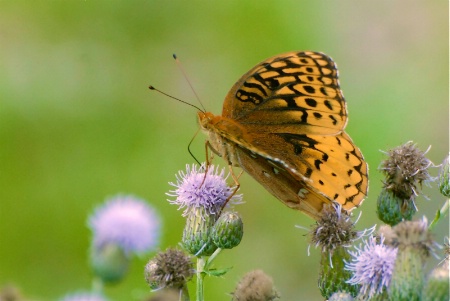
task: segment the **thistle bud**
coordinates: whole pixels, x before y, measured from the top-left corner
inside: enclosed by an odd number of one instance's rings
[[[197,256],[207,256],[212,255],[217,248],[217,246],[213,243],[211,234],[212,232],[213,226],[216,220],[216,215],[211,215],[205,214],[205,208],[199,207],[191,211],[187,217],[182,239],[182,244],[185,250],[191,254]]]
[[[108,244],[101,247],[92,248],[90,256],[91,266],[93,271],[95,275],[99,277],[105,282],[109,282],[111,283],[119,281],[124,277],[128,270],[130,260],[123,249],[119,246],[115,244]]]
[[[405,200],[400,198],[391,191],[383,188],[378,198],[377,203],[377,212],[379,219],[389,225],[393,226],[399,223],[404,220],[411,220],[414,213],[417,211],[413,200]]]
[[[240,242],[243,236],[243,224],[242,220],[238,214],[234,212],[224,212],[220,217],[215,224],[213,230],[212,235],[212,239],[216,246],[222,249],[230,249],[236,247]]]
[[[448,264],[436,268],[431,272],[429,276],[422,295],[422,300],[425,301],[446,300],[450,300],[449,285],[449,269]]]
[[[428,228],[427,220],[424,217],[422,220],[414,221],[405,221],[392,228],[393,233],[386,243],[394,247],[398,248],[397,258],[395,264],[389,291],[389,295],[392,300],[420,300],[421,295],[424,283],[424,265],[432,250],[433,243]]]
[[[344,291],[349,292],[352,296],[356,296],[358,292],[358,286],[355,285],[347,281],[351,276],[351,272],[345,269],[344,263],[350,260],[350,255],[348,252],[347,248],[342,247],[338,247],[330,254],[326,253],[322,253],[320,264],[320,268],[318,284],[321,293],[323,297],[328,298],[335,292]]]

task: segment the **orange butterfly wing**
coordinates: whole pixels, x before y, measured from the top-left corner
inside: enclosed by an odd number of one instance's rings
[[[346,104],[339,86],[336,64],[325,54],[313,52],[290,52],[263,61],[244,75],[232,88],[225,99],[222,116],[213,116],[210,112],[206,119],[199,114],[201,125],[209,133],[211,146],[231,164],[240,166],[286,205],[304,212],[316,219],[324,204],[335,201],[341,204],[345,210],[350,210],[359,205],[364,198],[368,188],[367,166],[360,151],[353,143],[348,135],[343,131],[347,122]]]

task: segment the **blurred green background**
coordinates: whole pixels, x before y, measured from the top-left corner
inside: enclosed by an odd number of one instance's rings
[[[265,58],[292,50],[324,51],[338,63],[341,85],[348,103],[350,118],[347,131],[362,151],[370,166],[370,193],[361,209],[362,215],[357,228],[362,229],[377,223],[375,205],[382,179],[377,169],[384,151],[413,139],[423,151],[433,145],[427,156],[438,165],[448,153],[449,140],[448,67],[448,1],[387,1],[351,0],[345,1],[188,1],[0,1],[0,286],[9,283],[17,284],[26,295],[39,300],[54,300],[70,291],[89,288],[91,277],[86,257],[90,236],[85,220],[93,208],[107,197],[120,193],[131,193],[148,200],[163,217],[163,233],[160,249],[176,246],[181,238],[183,219],[176,207],[168,204],[165,193],[178,170],[193,162],[186,147],[198,128],[195,110],[147,89],[150,84],[194,104],[195,97],[172,58],[173,53],[177,54],[207,109],[218,114],[227,91],[241,75]],[[243,175],[241,182],[246,203],[235,208],[242,214],[245,226],[244,239],[238,248],[225,252],[218,258],[216,266],[233,268],[224,278],[206,279],[206,300],[230,300],[228,295],[245,272],[258,268],[271,275],[284,300],[322,300],[316,287],[320,251],[312,249],[308,258],[306,232],[293,226],[309,227],[314,221],[285,207],[248,176]],[[107,288],[107,294],[114,300],[137,300],[148,291],[142,269],[150,255],[133,261],[130,274],[122,284]],[[417,203],[420,211],[431,219],[445,199],[433,188],[424,187],[430,201],[420,197]],[[194,139],[192,149],[197,158],[204,159],[204,137]],[[448,229],[448,221],[443,221],[436,229],[436,237],[441,244]],[[437,167],[430,172],[437,175]]]

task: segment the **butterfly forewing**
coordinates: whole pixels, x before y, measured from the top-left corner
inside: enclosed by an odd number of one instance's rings
[[[338,71],[334,62],[325,54],[314,52],[290,52],[265,60],[246,73],[232,88],[225,98],[222,116],[215,116],[210,113],[199,112],[200,125],[208,134],[211,147],[232,165],[241,167],[277,198],[290,207],[304,212],[317,219],[324,203],[339,202],[345,210],[350,210],[362,203],[368,188],[367,165],[360,151],[344,131],[347,121],[346,103],[339,86]]]
[[[343,96],[339,86],[338,73],[335,63],[326,55],[313,52],[293,52],[268,59],[259,64],[243,76],[232,88],[225,99],[222,115],[238,121],[242,124],[258,124],[264,131],[274,131],[287,133],[298,132],[316,134],[331,134],[340,132],[346,125],[347,113]],[[271,130],[264,130],[264,126],[270,126]]]

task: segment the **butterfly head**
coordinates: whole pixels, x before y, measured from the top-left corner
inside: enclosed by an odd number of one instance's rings
[[[209,130],[214,119],[215,119],[215,115],[209,112],[198,111],[198,118],[200,126],[202,130]]]

